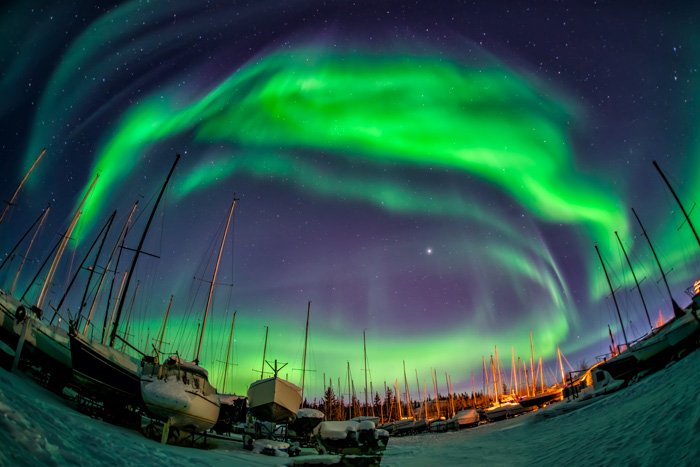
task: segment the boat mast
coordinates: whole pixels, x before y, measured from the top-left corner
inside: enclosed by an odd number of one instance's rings
[[[513,346],[511,346],[512,360],[512,377],[515,381],[515,385],[513,386],[516,388],[516,392],[517,394],[518,383],[518,379],[515,365],[514,350]],[[513,393],[513,389],[512,380],[511,383],[511,393]]]
[[[498,374],[498,389],[499,399],[503,396],[502,389],[503,384],[502,381],[500,369],[500,361],[498,356],[497,347],[498,346],[495,346],[496,366],[497,366]]]
[[[616,299],[613,288],[603,261],[597,245],[594,246],[598,255],[606,277],[616,309],[625,341],[626,346],[628,346],[628,342],[627,339],[626,334],[620,312]]]
[[[473,407],[475,410],[476,406],[475,387],[474,374],[472,370],[471,375],[473,388],[473,392],[472,396],[473,400]]]
[[[435,393],[437,408],[437,417],[440,418],[440,404],[439,400],[438,383],[437,377],[436,370],[431,368],[431,373],[433,377],[433,381]]]
[[[672,303],[672,307],[676,318],[680,317],[684,314],[683,312],[675,301],[671,293],[670,288],[666,279],[666,275],[664,272],[657,255],[655,251],[648,235],[641,221],[633,207],[632,211],[640,226],[642,230],[643,234],[647,241],[660,271],[661,275]]]
[[[366,340],[366,330],[367,329],[363,330],[363,337],[364,359],[365,381],[365,415],[369,415],[368,410],[368,403],[367,384],[368,380],[367,375],[368,368],[367,370],[367,363]]]
[[[96,292],[88,314],[83,332],[85,336],[91,320],[92,315],[96,306],[98,295],[99,295],[107,275],[110,266],[115,254],[119,248],[120,243],[122,243],[122,238],[125,236],[132,217],[138,205],[138,200],[134,204],[125,224],[116,241],[103,273],[100,278]],[[77,317],[76,316],[75,323],[76,327],[78,326],[88,292],[87,286],[86,287]],[[110,298],[108,295],[106,315],[108,312]],[[106,326],[107,315],[105,316],[105,328]],[[116,274],[116,267],[115,269],[113,279]],[[120,249],[118,257],[122,254]],[[102,340],[104,340],[104,327]],[[110,287],[110,297],[112,290]]]
[[[64,237],[60,236],[58,240],[47,257],[45,259],[40,267],[37,272],[29,283],[28,287],[24,292],[20,299],[20,302],[23,302],[26,296],[29,292],[33,285],[36,281],[46,265],[58,248]]]
[[[222,238],[213,275],[210,285],[207,301],[197,347],[197,351],[194,363],[198,366],[201,349],[201,346],[205,329],[207,318],[211,303],[213,291],[217,276],[221,258],[231,219],[235,205],[237,200],[234,193],[234,198],[229,212],[226,226]]]
[[[398,419],[396,420],[400,420],[403,418],[401,408],[400,393],[399,391],[398,380],[397,378],[395,382],[396,392],[396,397],[398,409]]]
[[[352,418],[352,398],[351,387],[352,385],[350,377],[350,368],[349,361],[347,361],[347,373],[348,395],[348,399],[349,415],[348,419]]]
[[[561,357],[561,353],[559,347],[557,348],[559,361],[560,365],[560,369],[562,378],[562,387],[566,386],[565,385],[565,378],[563,366]]]
[[[448,376],[446,372],[446,378],[450,378],[447,381],[450,400],[450,404],[453,418],[455,414],[452,388],[451,379],[451,375]]]
[[[125,333],[124,331],[125,338],[128,338],[129,334],[130,321],[135,303],[135,301],[140,285],[140,281],[137,281],[136,290],[135,288],[134,294],[132,297],[131,306],[130,304],[129,315],[128,313],[125,329]],[[123,341],[121,350],[123,351],[124,348],[126,344],[127,343]]]
[[[525,376],[527,393],[527,397],[530,397],[530,387],[528,375],[527,370],[527,366],[525,362],[523,362],[523,368]]]
[[[405,392],[407,407],[407,416],[410,416],[411,411],[412,407],[407,380],[405,364],[405,360],[403,360],[404,377],[405,381]]]
[[[67,297],[77,278],[91,253],[93,248],[97,245],[97,241],[102,237],[102,240],[95,256],[95,263],[96,263],[106,239],[117,211],[115,210],[104,225],[88,250],[75,273],[59,302],[57,307],[53,309],[54,311],[49,324],[53,324],[53,321],[58,314],[59,320],[64,318],[58,313]],[[92,274],[95,268],[93,267],[90,271],[90,278],[92,278]],[[89,278],[86,288],[90,286],[90,281]]]
[[[416,377],[417,387],[417,397],[420,398],[420,387],[418,375],[417,370],[417,368],[415,368]],[[419,416],[420,414],[420,409],[419,411]],[[419,399],[418,400],[419,402]]]
[[[682,211],[700,247],[700,238],[697,233],[684,207],[680,201],[676,193],[664,174],[661,170],[656,161],[652,161],[654,166],[662,177],[667,186],[671,192]]]
[[[227,374],[227,371],[229,363],[229,359],[231,347],[232,339],[235,323],[236,315],[237,311],[234,311],[233,319],[232,324],[230,336],[225,365],[224,374],[223,384],[222,388],[222,392],[225,393],[225,386]]]
[[[268,338],[269,326],[265,326],[266,328],[266,332],[264,344],[263,360],[260,379],[264,379],[264,369],[266,353],[266,350]]]
[[[42,309],[50,286],[62,255],[81,214],[83,206],[99,177],[99,174],[97,174],[76,211],[61,242],[48,273],[36,304],[37,308]]]
[[[493,355],[491,355],[491,363],[493,376],[494,390],[494,398],[496,402],[500,405],[500,398],[498,394],[497,381],[497,374],[495,368],[494,362]]]
[[[151,223],[154,217],[155,213],[173,172],[181,156],[177,154],[174,162],[169,172],[157,199],[154,206],[137,248],[128,274],[124,292],[125,297],[136,265],[136,264]],[[117,336],[117,330],[119,326],[119,322],[123,307],[124,300],[120,300],[119,306],[114,325],[112,329],[109,343],[110,347],[114,347],[114,342]]]
[[[532,395],[536,395],[536,382],[534,376],[534,352],[532,335],[532,331],[530,331],[531,354],[531,372],[530,374],[532,378],[533,376]]]
[[[5,264],[8,258],[11,258],[14,252],[37,223],[40,224],[32,236],[30,243],[23,257],[10,290],[10,295],[13,295],[15,287],[24,264],[34,243],[35,238],[42,226],[46,216],[50,209],[51,205],[49,204],[45,210],[40,215],[22,237],[20,240],[10,252],[0,265],[0,271]]]
[[[304,397],[305,375],[305,370],[307,350],[309,321],[310,307],[311,301],[308,301],[307,308],[307,315],[305,333],[305,340],[303,356],[302,375],[302,389],[301,393],[302,399],[301,407],[303,408],[304,404]]]
[[[102,241],[94,261],[96,262],[107,235],[108,235],[111,225],[117,211],[115,210],[112,214],[95,239],[88,250],[80,265],[77,269],[57,306],[54,310],[54,314],[50,322],[51,325],[55,317],[61,308],[79,273],[83,268],[84,265],[92,250],[102,235]],[[94,267],[91,271],[90,278],[94,269]],[[89,280],[88,285],[89,287]]]
[[[160,353],[160,351],[162,343],[164,339],[164,334],[166,327],[167,321],[171,307],[173,299],[173,295],[172,294],[167,308],[166,313],[162,327],[159,333],[158,340],[158,347],[156,350],[156,356],[157,358]]]
[[[486,394],[488,399],[490,400],[489,379],[486,365],[484,356],[482,356],[483,365],[484,369],[484,385],[486,389]]]
[[[10,200],[5,207],[0,218],[0,225],[9,210],[9,209],[13,204],[20,190],[39,161],[42,158],[46,151],[45,147],[41,152],[20,183]]]
[[[76,324],[82,311],[85,301],[97,264],[99,258],[103,247],[110,230],[117,211],[114,210],[109,222],[106,232],[105,232],[97,252],[94,259],[92,267],[91,266],[90,271],[83,295],[79,305],[78,312],[78,316],[76,319]],[[75,276],[77,278],[77,271]],[[106,274],[106,271],[103,273]]]
[[[624,255],[632,274],[635,284],[640,296],[648,321],[652,334],[653,332],[653,327],[643,295],[641,291],[641,288],[628,256],[619,236],[616,230],[614,233],[619,243]]]
[[[121,238],[121,242],[118,248],[117,259],[110,283],[109,290],[107,294],[105,308],[105,315],[103,325],[101,341],[103,343],[107,343],[108,341],[109,334],[115,311],[110,314],[110,305],[114,288],[119,272],[119,266],[121,261],[121,257],[124,250],[126,236]],[[120,287],[120,291],[117,297],[117,300],[114,305],[114,309],[116,310],[121,291],[121,285]],[[93,300],[93,307],[97,300],[98,295],[96,294]],[[122,281],[122,286],[126,277],[127,271],[125,271]],[[85,329],[87,330],[87,325]]]

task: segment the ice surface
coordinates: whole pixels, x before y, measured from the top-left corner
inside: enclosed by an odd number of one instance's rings
[[[684,359],[626,388],[572,411],[548,418],[542,417],[543,410],[537,411],[509,420],[486,424],[458,432],[432,433],[390,439],[381,466],[472,465],[560,465],[573,464],[596,465],[696,465],[700,454],[700,395],[697,389],[700,352],[695,352]],[[72,409],[67,401],[43,389],[24,376],[0,371],[0,465],[123,465],[128,459],[143,465],[193,466],[272,465],[289,464],[303,459],[266,456],[244,451],[241,443],[212,441],[213,449],[203,450],[159,444],[134,431],[93,419]]]

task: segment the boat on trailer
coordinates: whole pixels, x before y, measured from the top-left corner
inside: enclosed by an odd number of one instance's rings
[[[71,328],[70,337],[70,345],[74,376],[79,383],[101,399],[109,399],[121,401],[127,403],[141,403],[141,363],[139,359],[107,345],[89,338],[79,333],[75,328]]]
[[[247,393],[248,397],[250,413],[259,420],[280,423],[292,422],[296,419],[296,415],[301,405],[302,400],[301,393],[301,388],[290,382],[276,376],[253,382],[250,386]]]
[[[477,425],[479,423],[480,417],[479,413],[474,409],[467,409],[459,412],[451,419],[456,430],[457,429],[462,429]]]
[[[151,365],[145,364],[141,384],[141,394],[146,408],[155,418],[163,420],[169,423],[171,427],[181,427],[196,432],[207,431],[215,425],[219,417],[220,405],[219,397],[216,390],[209,382],[207,370],[193,363],[184,361],[176,356],[171,356],[161,365],[157,364]]]
[[[563,388],[555,388],[536,395],[525,397],[518,398],[519,404],[525,408],[538,407],[542,407],[556,401],[563,400]]]

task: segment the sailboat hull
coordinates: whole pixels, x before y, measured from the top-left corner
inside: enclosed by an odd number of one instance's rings
[[[161,365],[152,363],[144,359],[141,386],[141,394],[146,408],[155,418],[165,421],[169,421],[171,427],[179,427],[196,432],[207,431],[215,425],[219,417],[220,409],[220,400],[216,390],[210,384],[208,380],[208,372],[194,363],[186,362],[176,357],[170,357]]]
[[[301,404],[301,389],[297,386],[280,378],[274,377],[257,381],[251,384],[248,391],[250,413],[259,420],[280,423],[294,420]]]
[[[457,429],[461,429],[470,427],[479,423],[480,417],[479,413],[474,409],[468,409],[462,411],[458,413],[451,419],[456,426]]]
[[[33,364],[41,366],[43,371],[50,375],[50,384],[55,383],[56,389],[61,389],[70,378],[72,374],[72,367],[69,338],[66,330],[45,324],[30,312],[23,317],[30,329],[26,330],[24,321],[17,323],[16,318],[16,312],[22,306],[15,298],[0,291],[0,327],[1,331],[0,338],[13,348],[17,345],[20,335],[25,334],[23,355],[28,355]]]
[[[155,381],[142,381],[142,396],[147,409],[156,418],[163,420],[170,420],[170,427],[183,427],[198,432],[209,430],[216,424],[219,414],[220,406],[217,394],[204,395],[203,393],[192,388],[186,388],[182,381],[171,380],[167,381],[155,379]]]
[[[91,340],[75,332],[71,332],[70,337],[72,362],[74,375],[78,382],[97,396],[121,403],[142,403],[140,386],[141,380],[140,361],[137,359],[106,345]]]
[[[552,402],[562,400],[563,398],[563,389],[557,389],[559,390],[549,392],[545,392],[534,396],[525,397],[518,399],[519,404],[524,407],[528,408],[536,406],[543,406]]]

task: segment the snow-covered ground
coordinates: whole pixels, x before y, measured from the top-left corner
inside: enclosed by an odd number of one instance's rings
[[[382,466],[467,465],[696,465],[700,462],[700,352],[695,352],[683,360],[629,387],[572,412],[549,418],[542,417],[543,411],[531,413],[511,420],[488,424],[458,432],[392,438],[382,461]],[[44,390],[27,377],[0,370],[0,465],[117,465],[121,464],[154,465],[279,465],[293,462],[301,458],[278,458],[255,454],[243,450],[240,443],[215,441],[214,449],[204,450],[164,445],[146,438],[137,432],[98,421],[71,409],[66,401]]]

